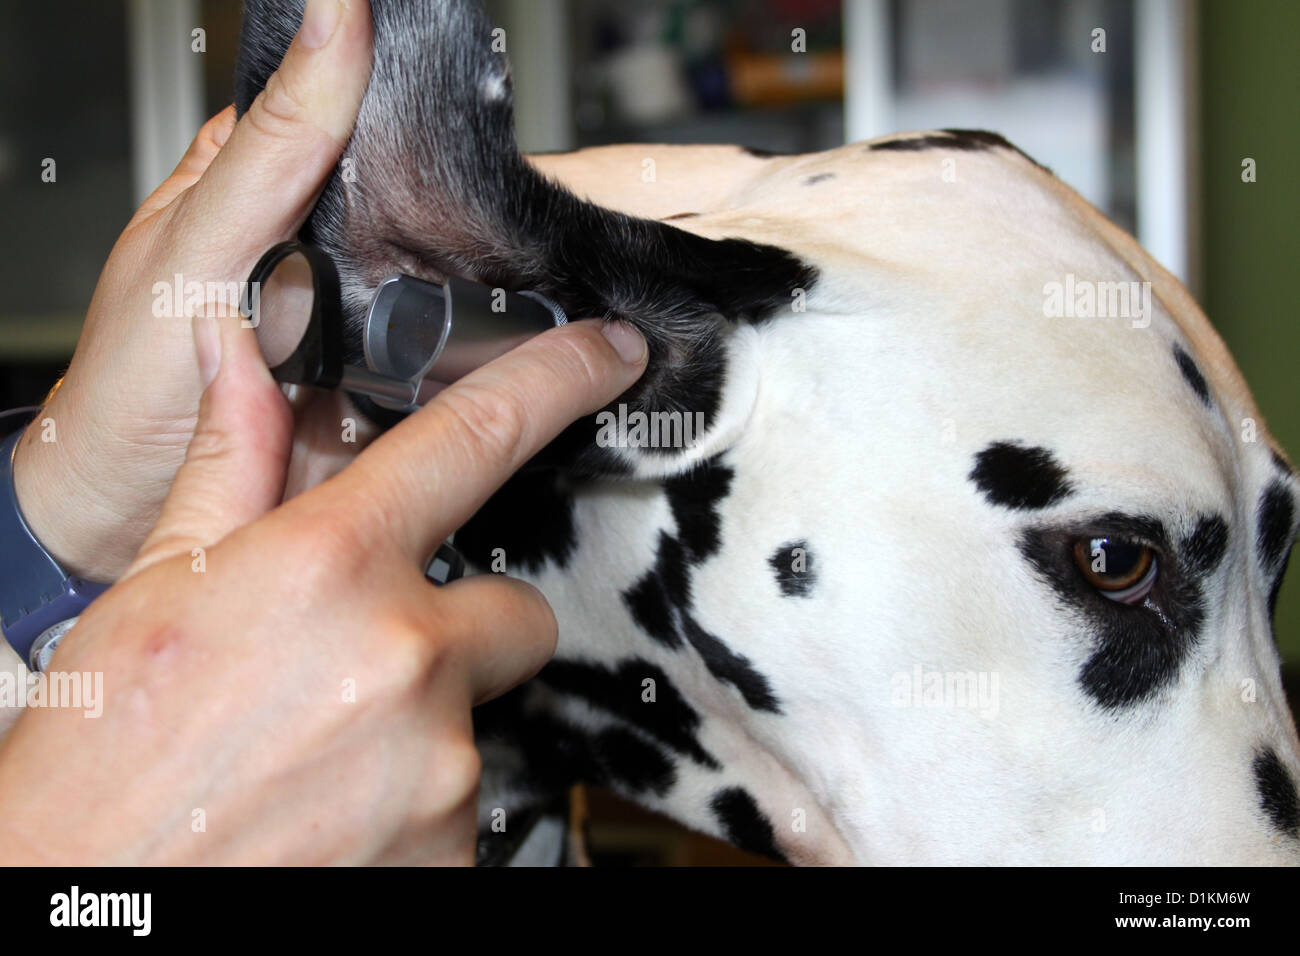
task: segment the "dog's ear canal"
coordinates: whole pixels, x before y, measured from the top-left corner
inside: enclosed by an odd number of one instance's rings
[[[454,274],[510,290],[533,289],[555,299],[573,317],[623,318],[641,330],[650,344],[650,369],[626,399],[645,410],[702,412],[712,420],[724,375],[722,343],[732,323],[759,320],[787,308],[816,281],[816,271],[785,250],[740,239],[708,240],[660,222],[635,218],[587,202],[537,172],[519,153],[514,134],[511,80],[500,38],[476,0],[370,0],[374,25],[374,68],[354,134],[305,231],[339,263],[345,303],[355,334],[373,286],[396,270],[436,280]],[[246,109],[280,61],[300,21],[302,2],[246,0],[236,85],[240,112]]]

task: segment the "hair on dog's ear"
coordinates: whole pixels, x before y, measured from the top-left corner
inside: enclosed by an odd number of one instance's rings
[[[632,217],[587,202],[536,171],[519,153],[514,134],[511,80],[505,54],[494,50],[493,27],[476,0],[371,0],[374,35],[374,71],[350,142],[305,229],[305,237],[324,248],[337,261],[355,350],[366,303],[378,281],[398,271],[434,280],[453,274],[509,290],[532,289],[555,299],[573,318],[595,316],[626,320],[645,334],[651,352],[648,372],[623,400],[644,411],[702,412],[708,422],[715,413],[725,372],[723,342],[734,322],[757,321],[790,304],[795,289],[811,289],[816,271],[785,250],[740,239],[708,240],[660,222]],[[279,63],[301,19],[302,0],[246,0],[237,71],[237,107],[242,115]]]

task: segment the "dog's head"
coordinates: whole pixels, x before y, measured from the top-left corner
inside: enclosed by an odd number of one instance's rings
[[[649,450],[601,443],[596,422],[579,424],[548,468],[517,477],[456,539],[472,560],[532,578],[553,602],[562,629],[558,660],[487,719],[522,751],[524,788],[562,787],[573,775],[603,781],[688,823],[753,848],[799,861],[1296,862],[1300,811],[1294,783],[1300,750],[1280,685],[1269,612],[1295,530],[1297,481],[1271,441],[1230,356],[1183,289],[1124,235],[1049,175],[987,133],[938,133],[852,146],[817,156],[759,160],[743,154],[645,190],[642,162],[622,170],[631,191],[678,190],[678,209],[697,214],[661,223],[642,196],[591,204],[542,177],[514,151],[505,66],[475,4],[373,1],[377,66],[348,155],[358,175],[332,181],[308,229],[337,259],[353,306],[388,272],[461,273],[509,288],[537,287],[577,315],[608,315],[638,324],[651,343],[647,380],[627,397],[627,413],[702,415],[691,447]],[[291,6],[250,2],[244,41],[244,106],[281,54],[296,21]],[[576,164],[569,184],[583,192],[609,191]]]
[[[1185,291],[1131,240],[1048,174],[1003,147],[968,149],[935,134],[927,147],[853,146],[814,157],[769,160],[770,172],[725,207],[682,223],[682,227],[783,245],[819,270],[804,313],[788,311],[731,335],[721,415],[735,431],[702,471],[688,465],[653,493],[611,485],[575,500],[575,554],[539,573],[565,623],[560,655],[599,668],[606,698],[633,693],[634,675],[666,683],[702,755],[660,731],[666,707],[649,703],[622,714],[672,765],[660,793],[625,774],[623,789],[698,826],[794,859],[935,862],[1295,862],[1300,855],[1296,733],[1282,692],[1270,618],[1297,523],[1297,479],[1274,445],[1229,354]],[[585,702],[566,711],[571,724],[599,729],[614,711],[562,666],[553,686]]]

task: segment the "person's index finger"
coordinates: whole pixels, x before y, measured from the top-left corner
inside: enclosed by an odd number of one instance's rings
[[[585,320],[545,332],[445,389],[434,401],[379,438],[330,483],[330,493],[344,496],[341,508],[366,524],[367,532],[394,541],[416,561],[426,560],[446,537],[467,520],[508,477],[576,419],[599,410],[632,385],[644,370],[647,351],[639,333],[618,322],[603,330],[601,320]]]

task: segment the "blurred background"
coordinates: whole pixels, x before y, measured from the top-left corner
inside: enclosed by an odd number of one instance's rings
[[[488,0],[489,12],[505,30],[515,78],[518,135],[525,151],[555,151],[616,142],[736,143],[779,152],[813,151],[897,130],[968,126],[998,131],[1070,183],[1185,281],[1227,341],[1282,447],[1300,458],[1300,337],[1290,283],[1300,260],[1300,189],[1294,167],[1300,152],[1300,3],[1290,0]],[[0,240],[0,408],[39,402],[70,357],[99,269],[137,203],[168,174],[202,121],[231,102],[239,0],[0,0],[0,205],[6,224]],[[605,795],[593,793],[593,853],[599,862],[740,862],[735,852],[671,829]],[[1300,573],[1293,573],[1283,588],[1276,625],[1293,699],[1300,658]],[[1256,182],[1242,182],[1246,159],[1255,160]]]

